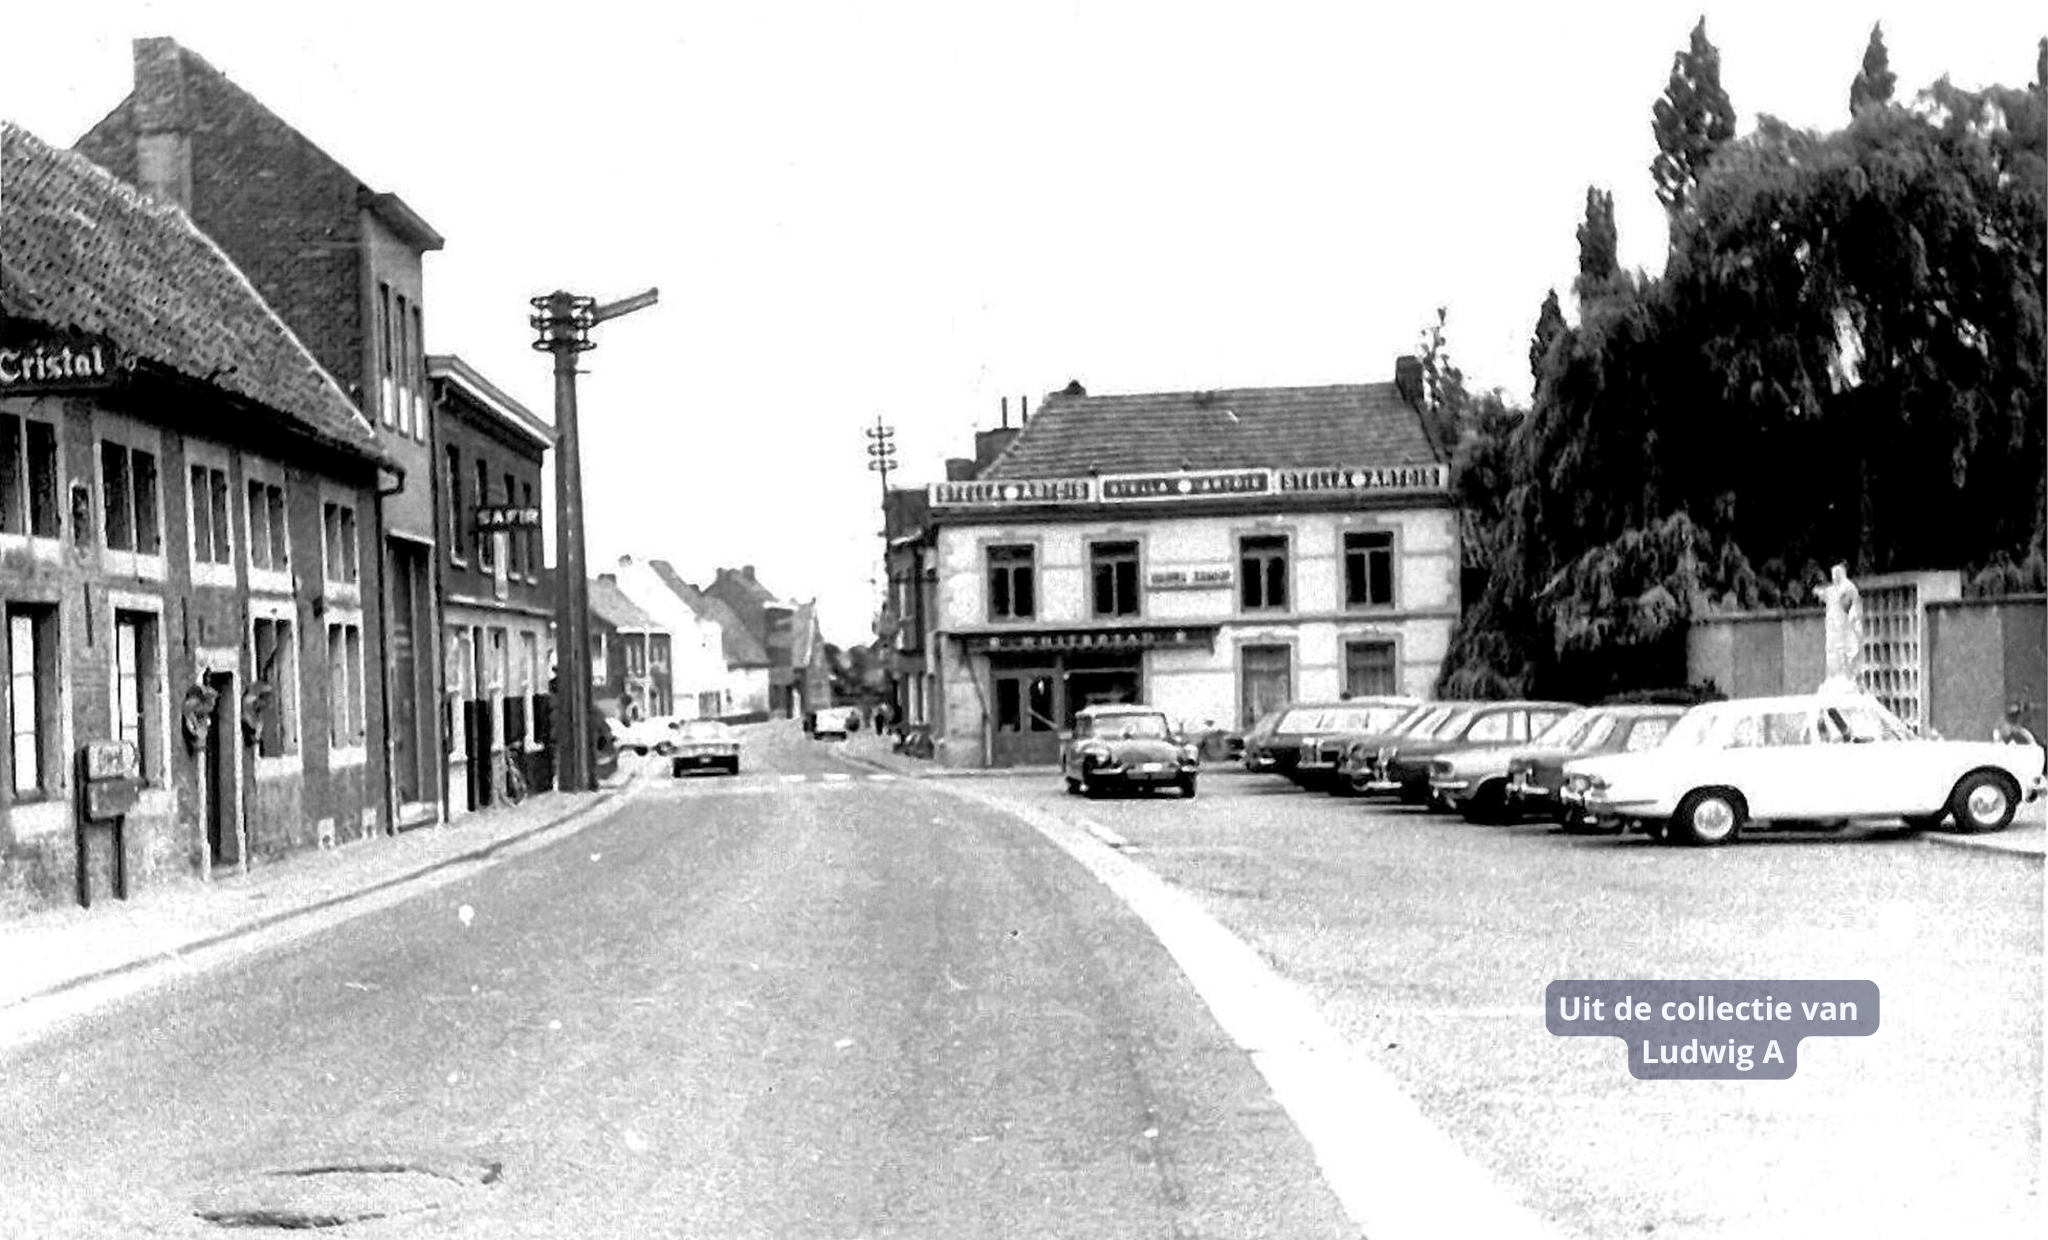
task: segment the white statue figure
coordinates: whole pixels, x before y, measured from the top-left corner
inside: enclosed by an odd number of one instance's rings
[[[1820,687],[1823,692],[1836,691],[1859,692],[1858,675],[1862,650],[1862,611],[1859,592],[1850,578],[1845,564],[1838,563],[1833,566],[1829,583],[1815,587],[1815,593],[1825,608],[1824,679]]]

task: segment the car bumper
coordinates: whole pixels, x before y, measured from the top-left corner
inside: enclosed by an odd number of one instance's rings
[[[1198,767],[1194,765],[1161,762],[1112,767],[1098,767],[1087,770],[1082,777],[1091,785],[1118,783],[1134,785],[1171,784],[1196,775]]]
[[[2027,791],[2025,799],[2028,803],[2037,801],[2048,795],[2048,774],[2035,777]]]
[[[736,752],[721,752],[700,751],[696,752],[678,752],[672,755],[672,762],[679,766],[720,766],[734,761],[739,757]]]

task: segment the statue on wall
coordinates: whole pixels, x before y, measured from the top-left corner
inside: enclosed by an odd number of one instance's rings
[[[1830,581],[1815,588],[1815,594],[1825,609],[1824,662],[1824,678],[1820,687],[1822,691],[1860,692],[1858,681],[1863,639],[1863,618],[1859,591],[1850,578],[1845,564],[1837,563],[1832,568]]]

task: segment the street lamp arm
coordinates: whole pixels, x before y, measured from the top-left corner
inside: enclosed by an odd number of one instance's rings
[[[658,300],[658,288],[651,288],[643,292],[620,300],[595,307],[592,313],[592,323],[600,322],[621,316],[654,305]]]

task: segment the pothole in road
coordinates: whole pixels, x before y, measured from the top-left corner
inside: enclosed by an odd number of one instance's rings
[[[364,1159],[268,1170],[216,1188],[195,1202],[194,1216],[223,1229],[315,1230],[448,1209],[501,1180],[503,1163],[471,1159]]]

